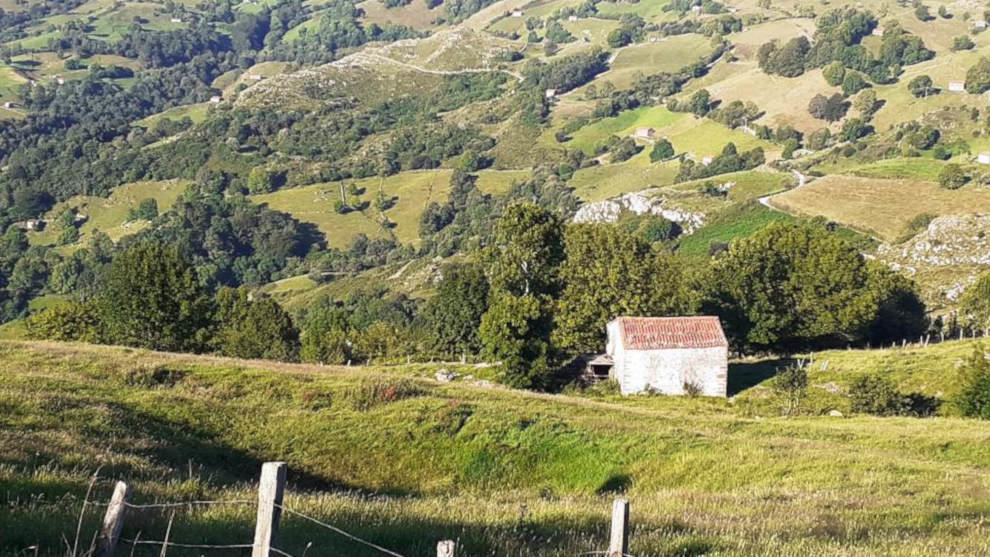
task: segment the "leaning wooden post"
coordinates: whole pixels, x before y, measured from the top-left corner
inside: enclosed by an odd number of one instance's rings
[[[252,557],[269,557],[274,554],[272,548],[276,541],[284,493],[286,474],[286,462],[267,462],[263,464],[259,485],[257,514],[255,535],[252,552]]]
[[[437,557],[455,557],[455,551],[456,545],[454,541],[450,540],[446,540],[438,542],[437,547]]]
[[[623,498],[619,498],[613,501],[610,542],[608,553],[608,557],[622,557],[628,553],[629,537],[628,531],[629,525],[629,503],[627,499]]]
[[[130,488],[126,483],[117,481],[114,491],[105,513],[102,527],[96,545],[94,557],[111,557],[114,553],[122,529],[126,505],[130,496]]]

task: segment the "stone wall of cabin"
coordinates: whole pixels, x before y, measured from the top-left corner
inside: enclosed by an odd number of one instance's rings
[[[687,349],[646,350],[622,350],[620,346],[612,355],[615,363],[613,371],[623,394],[631,394],[643,392],[651,389],[668,395],[683,395],[685,381],[699,386],[703,396],[727,397],[728,356],[726,347]]]

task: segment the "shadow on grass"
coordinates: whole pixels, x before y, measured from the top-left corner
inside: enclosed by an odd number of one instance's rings
[[[749,363],[735,363],[729,365],[728,376],[728,396],[733,396],[753,387],[771,378],[776,374],[778,369],[782,369],[794,363],[794,359],[775,359]]]

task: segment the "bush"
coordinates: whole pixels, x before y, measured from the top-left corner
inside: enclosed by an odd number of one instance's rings
[[[124,380],[127,385],[131,386],[147,388],[171,388],[185,377],[186,372],[180,370],[168,368],[161,365],[148,366],[142,365],[128,370],[124,373]]]
[[[940,185],[947,189],[959,189],[969,181],[969,177],[960,164],[947,164],[940,173],[938,179]]]
[[[879,416],[909,416],[924,417],[934,415],[940,406],[938,399],[919,393],[901,393],[891,379],[880,375],[867,375],[855,379],[850,387],[851,407],[853,412],[864,413]]]
[[[792,365],[778,372],[774,378],[773,389],[785,401],[784,415],[788,416],[797,411],[806,394],[808,382],[807,371],[804,366],[796,365]]]
[[[890,379],[877,375],[861,376],[853,381],[850,390],[852,412],[864,413],[881,416],[891,416],[900,414],[902,398],[895,385]]]
[[[956,400],[956,405],[964,416],[986,420],[990,420],[990,363],[982,349],[978,348],[971,357],[964,371],[966,377],[961,391]]]
[[[94,343],[100,342],[103,336],[103,328],[98,309],[91,303],[70,302],[51,307],[42,312],[33,315],[25,321],[29,339],[43,339],[61,341],[78,341]]]
[[[377,406],[423,395],[425,391],[409,379],[367,379],[348,392],[346,397],[355,411],[366,411]]]

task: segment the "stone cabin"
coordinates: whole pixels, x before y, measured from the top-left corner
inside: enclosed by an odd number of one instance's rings
[[[727,397],[728,359],[728,343],[718,318],[713,316],[662,318],[634,317],[619,317],[607,324],[607,339],[606,354],[589,361],[589,369],[601,376],[605,374],[619,383],[621,393],[625,395],[654,391],[669,395],[684,395],[693,385],[702,396]]]

